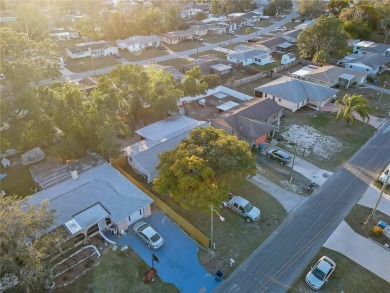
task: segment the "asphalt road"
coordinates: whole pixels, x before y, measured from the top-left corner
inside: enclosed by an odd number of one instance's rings
[[[387,120],[371,139],[346,163],[336,171],[318,191],[312,196],[281,225],[260,247],[225,280],[212,292],[230,293],[235,292],[247,293],[262,292],[286,292],[290,286],[316,254],[319,249],[359,199],[375,176],[380,172],[390,160],[390,120]]]

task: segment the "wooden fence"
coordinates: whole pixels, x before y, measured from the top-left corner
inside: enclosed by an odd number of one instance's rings
[[[128,179],[146,194],[153,199],[156,206],[160,209],[169,217],[180,227],[192,238],[206,249],[210,249],[210,241],[208,237],[204,235],[204,234],[176,212],[164,202],[154,194],[145,186],[129,174],[122,168],[127,162],[127,157],[121,157],[116,160],[111,164]]]

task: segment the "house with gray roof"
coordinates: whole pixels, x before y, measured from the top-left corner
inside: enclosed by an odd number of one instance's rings
[[[192,31],[188,30],[182,30],[178,31],[175,31],[164,34],[161,34],[160,37],[161,41],[168,44],[175,44],[180,43],[187,40],[192,40],[195,34]]]
[[[320,109],[334,98],[339,91],[339,90],[327,87],[286,76],[280,78],[259,87],[255,88],[255,97],[262,98],[270,98],[281,106],[294,112],[302,107],[307,105],[316,109]]]
[[[130,52],[135,52],[149,48],[156,47],[160,46],[160,39],[159,37],[155,35],[150,35],[152,36],[135,36],[122,40],[117,40],[116,43],[117,47],[121,49],[125,49],[129,51]]]
[[[373,54],[380,54],[384,56],[390,57],[390,45],[381,43],[377,43],[370,41],[362,41],[354,44],[353,53],[360,54],[360,55]]]
[[[304,67],[299,70],[292,73],[289,75],[295,78],[304,80],[329,87],[332,87],[337,85],[341,85],[347,88],[352,84],[356,84],[359,85],[365,82],[367,77],[366,73],[346,68],[330,65],[326,65],[321,67],[313,65],[309,65]]]
[[[76,44],[76,46],[70,48],[66,48],[67,55],[71,58],[74,59],[78,59],[88,57],[100,57],[114,55],[118,53],[118,48],[113,46],[109,43],[105,41],[91,41],[93,42],[88,42]]]
[[[216,128],[222,128],[230,134],[235,135],[240,139],[247,141],[250,146],[257,146],[266,140],[271,133],[272,136],[275,129],[275,124],[279,124],[280,118],[283,113],[283,108],[274,101],[270,99],[253,99],[238,105],[226,111],[216,115],[210,119],[211,125]]]
[[[265,65],[271,63],[275,61],[272,57],[270,53],[267,51],[259,49],[255,47],[242,46],[239,46],[235,47],[235,52],[227,55],[227,60],[233,63],[240,64],[244,66],[252,64]]]
[[[357,54],[351,53],[353,54],[348,55],[342,59],[337,62],[337,64],[342,66],[345,68],[351,69],[357,71],[363,72],[369,75],[375,75],[380,73],[387,69],[386,65],[390,62],[390,56],[388,57],[382,55],[377,53],[363,55],[361,54]]]
[[[77,161],[55,168],[33,177],[34,181],[42,190],[32,195],[25,200],[26,206],[39,206],[44,202],[48,202],[48,208],[54,211],[55,218],[54,223],[48,230],[60,229],[66,232],[69,238],[83,236],[82,238],[100,234],[104,231],[113,226],[119,233],[127,230],[130,225],[142,218],[150,215],[153,200],[96,153],[91,153]]]
[[[287,39],[283,37],[279,36],[273,38],[261,40],[257,42],[256,42],[255,46],[268,51],[272,52],[277,50],[277,46],[281,44],[286,43]]]
[[[196,120],[186,116],[176,115],[152,124],[136,132],[147,138],[124,149],[124,154],[128,159],[128,163],[138,174],[142,175],[147,182],[151,183],[154,179],[158,177],[157,165],[159,164],[159,154],[165,151],[175,149],[180,143],[184,139],[188,136],[191,130],[201,127],[205,127],[209,125],[207,122]]]

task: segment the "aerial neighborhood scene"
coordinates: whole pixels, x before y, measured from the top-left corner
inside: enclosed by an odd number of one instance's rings
[[[43,0],[0,0],[0,292],[102,292],[265,293],[326,292],[381,293],[390,291],[390,0]]]

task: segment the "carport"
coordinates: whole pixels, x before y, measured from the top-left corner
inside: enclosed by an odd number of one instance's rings
[[[141,220],[150,224],[164,239],[164,245],[158,250],[151,250],[139,239],[132,233],[131,226],[126,235],[119,237],[113,235],[108,232],[105,235],[119,246],[130,246],[150,267],[153,253],[159,258],[159,263],[154,262],[154,266],[157,270],[159,277],[165,282],[172,283],[182,292],[186,292],[190,293],[197,292],[211,292],[218,284],[213,275],[210,275],[203,266],[199,263],[197,254],[198,244],[180,229],[173,221],[159,210],[150,216]]]

